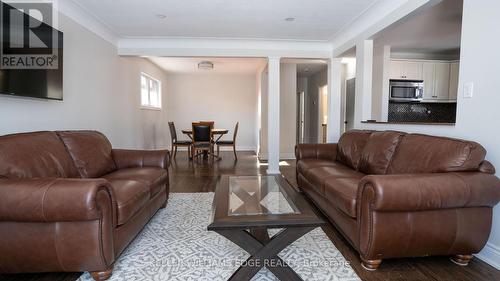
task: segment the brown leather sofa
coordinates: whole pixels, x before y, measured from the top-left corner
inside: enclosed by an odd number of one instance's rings
[[[467,265],[473,254],[479,252],[488,240],[492,223],[492,208],[500,199],[500,180],[494,176],[495,168],[485,159],[486,151],[482,146],[474,142],[432,136],[391,131],[355,131],[343,134],[338,144],[301,144],[296,147],[297,167],[297,180],[300,188],[321,210],[359,253],[364,269],[376,270],[384,258],[390,258],[441,255],[451,256],[453,261],[460,265]]]
[[[168,150],[156,151],[114,150],[104,134],[92,131],[68,131],[64,132],[39,132],[0,136],[0,273],[41,272],[74,272],[89,271],[95,280],[105,280],[111,276],[114,262],[155,213],[166,205],[168,197],[168,176],[169,154]]]

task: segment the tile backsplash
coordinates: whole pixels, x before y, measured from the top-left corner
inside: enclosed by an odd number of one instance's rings
[[[414,122],[447,123],[456,123],[456,103],[414,103],[394,102],[390,102],[389,107],[388,122]]]

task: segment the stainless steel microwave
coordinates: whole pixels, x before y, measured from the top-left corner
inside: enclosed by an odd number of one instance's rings
[[[420,80],[411,81],[407,80],[390,80],[390,100],[394,101],[419,102],[423,100],[424,88],[424,81]]]

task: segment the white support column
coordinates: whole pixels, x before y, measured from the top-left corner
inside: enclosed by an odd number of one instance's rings
[[[342,85],[341,77],[342,73],[341,70],[342,66],[341,62],[341,58],[332,58],[328,66],[328,83],[329,87],[328,106],[328,116],[327,139],[327,143],[335,143],[339,141],[341,130],[341,111],[341,83]]]
[[[268,60],[268,167],[267,174],[280,174],[279,166],[280,158],[280,57],[269,57]]]
[[[389,75],[390,67],[390,62],[391,46],[387,45],[385,47],[384,45],[383,62],[383,67],[382,72],[383,78],[383,84],[382,88],[381,119],[382,122],[386,122],[388,121],[388,117],[389,95],[389,84],[390,79]]]
[[[372,86],[373,52],[373,40],[364,40],[356,45],[356,72],[355,115],[354,126],[357,127],[361,121],[372,119],[372,109],[371,105],[372,101]]]

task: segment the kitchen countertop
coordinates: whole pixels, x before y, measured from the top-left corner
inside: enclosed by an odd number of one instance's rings
[[[369,120],[367,121],[363,121],[360,123],[369,124],[383,124],[410,125],[428,125],[455,126],[455,123],[448,123],[430,122],[385,122],[379,121]]]

